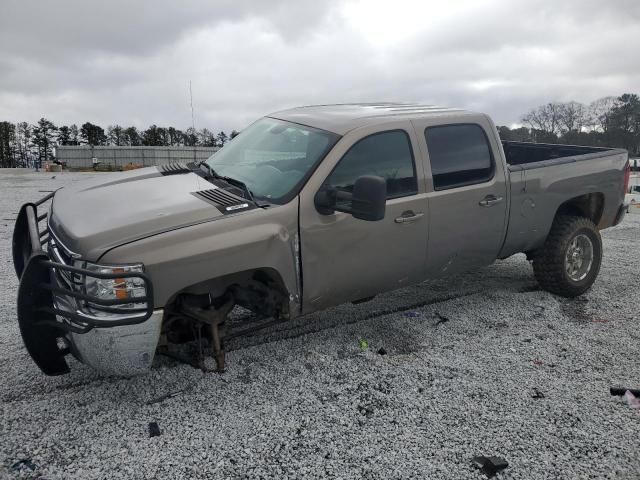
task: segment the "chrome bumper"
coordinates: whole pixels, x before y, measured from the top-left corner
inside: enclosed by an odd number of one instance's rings
[[[159,340],[164,310],[160,309],[154,311],[150,318],[143,323],[106,328],[94,329],[87,333],[81,334],[71,332],[68,337],[71,343],[71,348],[76,357],[82,362],[105,374],[129,376],[146,372],[151,366]]]

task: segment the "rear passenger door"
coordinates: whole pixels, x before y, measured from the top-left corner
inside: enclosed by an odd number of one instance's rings
[[[414,122],[421,147],[426,155],[425,173],[429,202],[429,236],[427,252],[427,275],[436,276],[464,271],[476,267],[492,263],[496,258],[504,240],[508,201],[505,174],[501,157],[493,152],[500,152],[491,123],[479,117],[473,122],[442,125],[428,119]]]

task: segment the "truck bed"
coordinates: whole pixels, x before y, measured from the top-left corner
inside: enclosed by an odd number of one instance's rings
[[[508,141],[502,141],[503,148],[507,164],[510,165],[520,165],[536,163],[560,158],[573,157],[597,153],[602,153],[610,151],[615,149],[597,147],[568,145],[535,143]]]
[[[518,252],[528,252],[540,247],[544,243],[556,214],[561,208],[571,214],[576,208],[566,208],[567,202],[577,202],[594,211],[598,228],[602,229],[613,225],[624,199],[623,183],[628,154],[624,149],[547,144],[539,144],[503,141],[502,145],[507,164],[511,198],[507,233],[499,258],[504,258]]]

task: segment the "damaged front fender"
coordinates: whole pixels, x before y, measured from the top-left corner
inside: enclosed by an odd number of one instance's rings
[[[193,291],[193,287],[248,272],[262,271],[275,272],[281,281],[289,303],[287,310],[293,318],[300,313],[301,287],[300,282],[299,245],[297,217],[297,200],[285,205],[273,206],[267,209],[257,209],[238,215],[228,215],[223,219],[182,228],[123,245],[108,252],[99,259],[99,263],[126,263],[133,260],[144,264],[146,273],[154,279],[154,305],[166,307],[179,292],[200,293],[210,293],[211,289],[204,291]]]

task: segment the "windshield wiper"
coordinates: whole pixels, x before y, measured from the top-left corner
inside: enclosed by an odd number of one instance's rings
[[[231,177],[221,175],[216,172],[210,165],[203,161],[198,166],[205,169],[209,173],[211,177],[222,180],[233,186],[240,188],[244,191],[248,199],[255,203],[256,205],[261,206],[269,205],[256,200],[254,195],[244,182],[238,180]]]
[[[202,170],[205,170],[211,177],[216,178],[220,178],[221,176],[209,165],[204,161],[201,162],[196,165]]]

